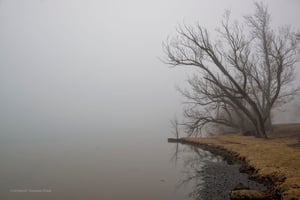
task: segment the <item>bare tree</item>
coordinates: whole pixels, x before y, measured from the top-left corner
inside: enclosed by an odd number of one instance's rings
[[[242,123],[249,122],[254,129],[253,134],[257,136],[267,138],[266,130],[270,129],[271,123],[271,112],[273,107],[283,105],[299,91],[299,88],[292,88],[291,84],[295,77],[295,66],[297,55],[297,43],[296,34],[288,27],[281,27],[275,30],[270,27],[270,15],[266,6],[261,3],[255,3],[255,14],[245,17],[245,23],[230,23],[229,12],[226,12],[220,28],[217,32],[217,39],[213,41],[209,32],[198,24],[191,26],[184,25],[177,28],[177,36],[168,39],[163,46],[166,56],[164,62],[172,66],[190,66],[198,68],[198,73],[188,80],[191,90],[181,90],[181,93],[188,99],[184,113],[187,120],[184,123],[190,135],[197,135],[206,124],[214,123],[226,126],[240,128]],[[238,121],[234,120],[238,117]]]
[[[173,120],[170,121],[172,130],[173,130],[173,134],[175,135],[177,140],[179,139],[179,125],[180,125],[178,121],[178,118],[175,116]]]

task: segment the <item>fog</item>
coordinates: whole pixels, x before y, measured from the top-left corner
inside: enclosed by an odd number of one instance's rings
[[[174,89],[174,85],[183,85],[188,73],[188,69],[182,68],[171,69],[159,60],[164,57],[161,45],[168,36],[173,34],[178,23],[192,24],[197,21],[212,31],[218,26],[225,9],[230,9],[234,18],[253,12],[253,0],[242,1],[232,0],[217,1],[191,0],[182,1],[178,0],[151,1],[131,0],[127,1],[89,0],[82,1],[52,0],[1,0],[0,7],[0,115],[1,143],[31,140],[39,140],[55,138],[61,139],[81,135],[96,135],[99,140],[107,140],[114,138],[123,142],[128,139],[145,140],[156,138],[163,139],[171,135],[169,121],[175,114],[180,115],[182,98]],[[299,18],[300,2],[296,0],[268,0],[269,8],[275,25],[291,24],[296,30],[300,30]]]

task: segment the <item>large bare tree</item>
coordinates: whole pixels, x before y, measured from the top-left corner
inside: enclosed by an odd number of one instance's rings
[[[230,22],[229,12],[226,13],[221,24],[221,28],[216,31],[216,36],[212,37],[208,30],[204,28],[199,24],[192,26],[183,25],[178,27],[176,36],[170,38],[163,44],[163,48],[166,55],[164,62],[172,66],[190,66],[198,69],[196,74],[188,80],[190,86],[190,90],[179,90],[187,99],[187,105],[184,110],[184,114],[186,118],[184,124],[187,128],[189,134],[197,135],[205,125],[213,123],[236,128],[245,129],[242,131],[249,131],[255,136],[267,138],[267,131],[271,126],[271,111],[276,106],[281,106],[296,94],[299,88],[292,87],[292,82],[295,77],[295,64],[297,61],[297,43],[296,34],[288,27],[281,27],[274,29],[270,25],[271,19],[267,7],[262,3],[255,3],[255,11],[253,15],[244,17],[244,23]]]

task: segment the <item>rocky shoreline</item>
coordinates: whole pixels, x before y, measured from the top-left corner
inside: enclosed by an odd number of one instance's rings
[[[207,163],[205,168],[204,181],[205,183],[203,191],[202,191],[204,199],[230,199],[234,200],[241,199],[254,199],[258,200],[267,199],[274,200],[281,199],[280,195],[276,189],[274,183],[270,180],[266,179],[262,179],[257,176],[254,176],[256,170],[250,166],[249,166],[247,162],[239,157],[237,153],[228,150],[219,146],[196,142],[197,141],[186,140],[185,138],[181,138],[177,141],[180,143],[194,146],[210,152],[214,154],[222,157],[226,160],[227,164],[221,164]],[[232,165],[229,167],[226,165]]]

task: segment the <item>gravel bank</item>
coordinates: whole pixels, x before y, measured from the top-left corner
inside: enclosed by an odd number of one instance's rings
[[[207,200],[211,199],[218,200],[223,200],[230,199],[229,194],[232,190],[237,189],[241,189],[245,188],[250,189],[262,191],[266,191],[268,189],[265,185],[249,179],[249,175],[245,173],[240,173],[240,169],[241,165],[239,164],[229,164],[225,161],[221,163],[216,163],[210,162],[206,164],[202,172],[203,174],[203,188],[201,192],[203,197],[200,199]]]

